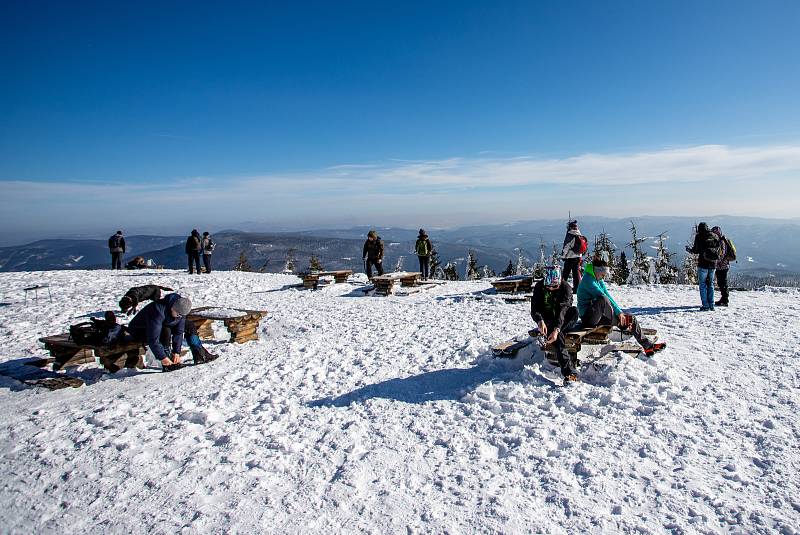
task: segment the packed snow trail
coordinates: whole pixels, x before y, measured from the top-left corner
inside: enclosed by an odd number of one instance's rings
[[[0,274],[4,294],[0,308],[0,361],[45,354],[36,340],[115,306],[127,287],[149,283],[168,285],[191,297],[195,306],[267,309],[259,343],[209,345],[221,358],[213,363],[166,374],[125,370],[111,375],[89,365],[74,372],[88,382],[84,388],[48,392],[0,376],[0,396],[4,409],[0,425],[0,518],[4,531],[26,533],[218,532],[317,533],[614,533],[798,533],[800,518],[800,455],[799,290],[782,289],[732,293],[730,308],[700,314],[697,289],[683,286],[611,287],[619,302],[670,345],[652,360],[619,355],[615,366],[587,374],[583,383],[558,388],[541,376],[538,366],[491,359],[491,346],[530,327],[529,303],[509,304],[496,297],[479,298],[489,283],[459,281],[404,297],[361,297],[353,284],[337,284],[312,292],[287,287],[299,281],[290,276],[226,272],[194,277],[175,271],[146,272],[64,271]],[[20,288],[42,282],[51,284],[54,298],[23,306]]]

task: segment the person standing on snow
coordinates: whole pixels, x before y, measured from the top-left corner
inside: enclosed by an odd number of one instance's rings
[[[603,258],[596,257],[586,265],[583,276],[577,291],[577,306],[582,326],[588,328],[603,325],[615,326],[624,332],[631,333],[643,349],[645,355],[650,356],[666,347],[666,343],[655,343],[643,336],[640,325],[634,315],[624,313],[609,293],[605,280],[610,275],[610,269],[607,262]]]
[[[372,267],[375,267],[379,275],[383,275],[384,271],[382,265],[382,261],[384,254],[384,246],[382,240],[377,234],[375,230],[370,230],[368,233],[367,239],[364,244],[362,255],[366,265],[366,273],[368,278],[372,279]]]
[[[728,281],[729,263],[736,260],[736,252],[731,241],[723,234],[719,226],[715,226],[710,230],[720,238],[720,260],[717,261],[715,274],[717,278],[717,283],[722,297],[715,303],[718,306],[728,307],[729,303],[729,294]]]
[[[188,258],[189,274],[195,273],[193,269],[196,265],[197,274],[201,274],[200,263],[200,254],[202,247],[200,235],[197,229],[193,229],[190,235],[187,239],[185,247],[185,251]]]
[[[535,284],[531,301],[531,316],[538,328],[540,335],[546,337],[546,344],[554,344],[555,351],[565,382],[577,381],[577,359],[566,350],[566,344],[564,333],[575,326],[579,316],[577,308],[573,304],[573,292],[571,286],[561,277],[561,270],[559,266],[546,266],[544,277]]]
[[[429,276],[430,259],[433,249],[432,244],[427,234],[424,229],[420,229],[418,238],[417,238],[415,246],[415,251],[418,257],[422,280],[427,280]]]
[[[701,300],[701,311],[713,311],[715,306],[714,295],[714,281],[716,265],[721,258],[720,254],[721,246],[720,236],[710,231],[705,221],[698,224],[696,236],[692,247],[686,247],[686,252],[692,254],[698,254],[698,264],[697,274],[699,289]]]
[[[213,241],[209,233],[210,232],[204,232],[201,242],[202,254],[203,263],[205,268],[206,273],[211,273],[211,256],[214,250],[216,245]]]
[[[563,277],[566,278],[572,277],[572,287],[577,288],[581,279],[581,269],[582,255],[587,251],[587,240],[581,233],[579,229],[577,220],[572,220],[568,222],[567,232],[563,243],[562,256],[564,263]]]
[[[118,230],[115,234],[110,237],[108,241],[108,245],[112,258],[112,269],[122,270],[122,258],[126,250],[126,246],[122,231]]]

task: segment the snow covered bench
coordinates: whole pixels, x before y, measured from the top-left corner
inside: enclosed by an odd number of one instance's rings
[[[515,275],[496,280],[491,283],[497,293],[517,293],[519,292],[528,293],[532,291],[533,277],[524,275]]]
[[[48,359],[41,359],[31,363],[42,367],[52,363],[54,372],[64,367],[75,366],[88,363],[94,363],[96,356],[105,368],[112,372],[117,372],[121,367],[134,368],[144,368],[143,357],[146,349],[142,343],[134,341],[130,341],[112,345],[78,344],[71,339],[69,333],[63,333],[57,335],[39,338],[52,357]]]
[[[319,283],[320,277],[327,276],[333,276],[335,283],[345,283],[352,274],[352,270],[338,270],[336,271],[317,271],[309,273],[303,275],[303,287],[311,289],[316,289]]]
[[[186,319],[194,324],[197,329],[200,338],[213,338],[214,335],[212,325],[214,321],[222,321],[230,334],[230,343],[241,343],[258,340],[258,326],[261,319],[268,312],[261,310],[250,310],[216,307],[200,307],[191,310]]]
[[[421,272],[396,272],[373,277],[372,281],[375,287],[375,291],[377,294],[386,296],[387,295],[392,294],[395,282],[400,281],[402,286],[407,287],[412,287],[417,285],[421,277]]]

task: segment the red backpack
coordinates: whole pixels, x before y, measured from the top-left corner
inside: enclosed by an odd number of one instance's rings
[[[579,235],[575,241],[573,245],[573,251],[578,254],[583,255],[588,249],[588,242],[585,236]]]

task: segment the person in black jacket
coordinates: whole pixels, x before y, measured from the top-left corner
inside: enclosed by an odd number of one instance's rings
[[[193,267],[196,267],[197,273],[201,274],[200,261],[200,255],[202,247],[201,242],[201,238],[198,230],[194,229],[191,234],[187,239],[185,247],[185,251],[188,258],[189,274],[194,274]]]
[[[182,367],[180,354],[185,330],[185,316],[190,312],[192,305],[190,300],[176,293],[172,293],[163,298],[148,304],[130,321],[127,330],[133,339],[146,344],[157,359],[161,362],[163,371],[173,371]]]
[[[144,286],[133,287],[129,289],[119,301],[119,305],[122,312],[129,316],[137,313],[137,307],[141,302],[148,301],[156,301],[161,299],[162,290],[166,292],[173,292],[172,288],[156,285],[142,285]]]
[[[122,270],[122,258],[126,250],[126,246],[122,231],[118,230],[115,234],[110,237],[108,241],[108,245],[112,258],[112,265],[111,270],[115,269]]]
[[[701,311],[713,311],[715,306],[714,295],[714,283],[715,271],[717,263],[720,259],[721,245],[721,241],[719,236],[709,230],[708,225],[704,222],[700,222],[698,226],[693,245],[691,248],[687,246],[686,251],[691,254],[698,254],[697,266],[698,265],[697,275],[701,300]]]
[[[384,274],[382,263],[384,252],[384,246],[382,240],[377,234],[375,230],[369,230],[367,239],[364,244],[362,257],[364,258],[366,267],[366,273],[368,278],[372,279],[372,269],[373,265],[377,270],[379,276]]]
[[[579,317],[577,308],[573,304],[573,292],[569,284],[563,280],[559,266],[548,266],[543,279],[538,281],[534,287],[531,303],[531,315],[538,328],[540,335],[546,337],[546,344],[554,344],[557,358],[565,381],[577,381],[577,359],[567,351],[564,332],[574,327]]]

